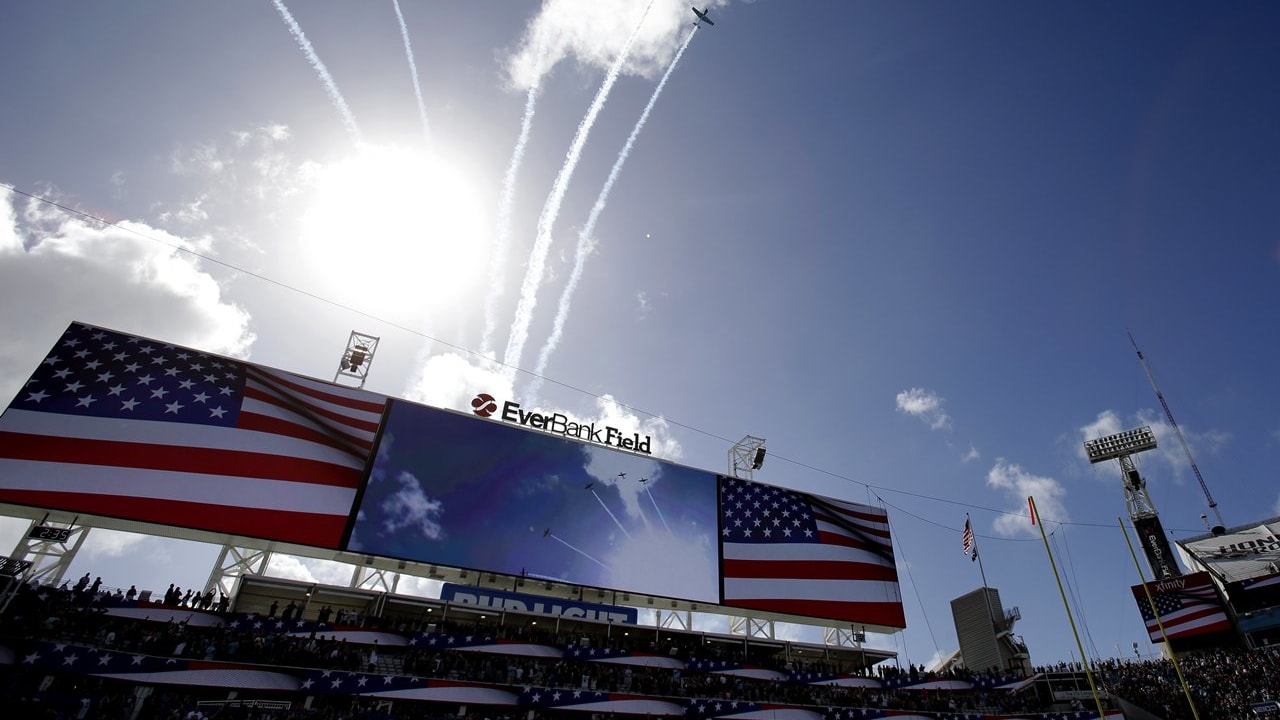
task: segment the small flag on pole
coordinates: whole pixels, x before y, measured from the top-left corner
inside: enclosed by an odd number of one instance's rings
[[[963,551],[966,556],[970,556],[972,561],[976,561],[977,557],[976,539],[972,530],[970,520],[967,515],[962,537],[963,541]]]
[[[1031,523],[1034,526],[1037,522],[1037,516],[1035,504],[1032,496],[1028,496],[1028,500]]]
[[[964,523],[964,534],[960,537],[964,539],[964,550],[965,556],[968,556],[970,560],[978,560],[978,543],[974,541],[973,534],[973,527],[969,523],[969,516],[965,514]]]

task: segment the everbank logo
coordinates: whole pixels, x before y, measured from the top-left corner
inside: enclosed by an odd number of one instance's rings
[[[471,402],[474,414],[481,417],[490,417],[497,409],[495,398],[485,393],[480,393]]]
[[[602,445],[645,454],[651,454],[651,436],[625,432],[613,426],[597,426],[594,422],[582,423],[572,420],[562,413],[545,414],[540,412],[523,410],[518,403],[508,400],[503,403],[499,417],[506,422],[545,431]],[[479,393],[471,402],[474,414],[487,419],[498,411],[497,399],[486,393]]]

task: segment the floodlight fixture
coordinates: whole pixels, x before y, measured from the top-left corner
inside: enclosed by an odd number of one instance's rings
[[[1117,459],[1148,450],[1156,448],[1157,444],[1155,436],[1150,426],[1143,426],[1138,428],[1124,431],[1085,442],[1084,445],[1089,461],[1094,464],[1108,460]]]
[[[369,372],[379,340],[377,337],[352,331],[346,348],[341,357],[339,367],[334,378],[334,382],[338,382],[340,378],[349,378],[357,382],[357,387],[363,387]]]
[[[759,469],[763,463],[765,456],[765,442],[763,438],[748,435],[730,448],[728,455],[728,470],[730,477],[751,480],[753,471]]]

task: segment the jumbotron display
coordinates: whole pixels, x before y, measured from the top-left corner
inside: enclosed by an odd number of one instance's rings
[[[905,627],[886,513],[881,509],[718,475],[579,440],[413,403],[74,322],[0,418],[0,501],[312,546],[786,615],[827,619],[882,628]]]
[[[393,400],[383,428],[374,466],[357,510],[347,550],[398,558],[785,614],[828,618],[888,627],[903,627],[904,621],[886,514],[880,509],[726,477],[551,434],[524,430],[510,424]]]

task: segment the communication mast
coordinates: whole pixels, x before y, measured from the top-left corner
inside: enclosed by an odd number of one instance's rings
[[[1211,529],[1213,535],[1222,535],[1225,531],[1225,525],[1216,503],[1212,497],[1206,483],[1193,458],[1189,447],[1166,401],[1159,388],[1143,353],[1139,348],[1131,333],[1127,333],[1167,419],[1182,447],[1192,470],[1215,517],[1216,523]]]

